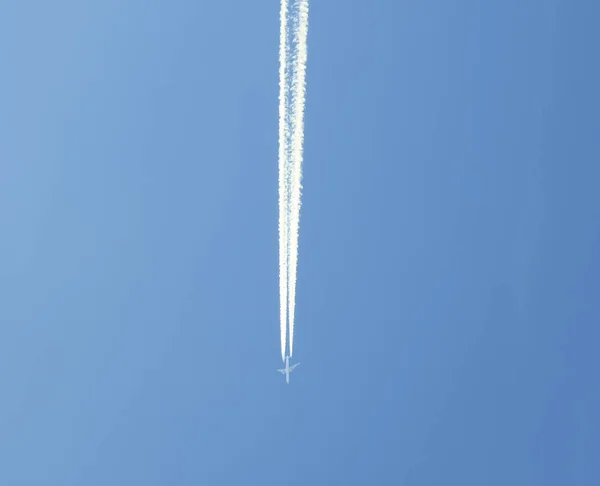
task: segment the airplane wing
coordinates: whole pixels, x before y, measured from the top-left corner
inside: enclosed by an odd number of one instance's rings
[[[290,367],[290,371],[294,369],[294,368],[300,364],[301,363],[297,363],[295,364]]]
[[[285,374],[285,369],[278,369],[276,370],[283,374]]]

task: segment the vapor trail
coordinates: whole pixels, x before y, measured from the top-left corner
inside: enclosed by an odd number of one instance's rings
[[[289,332],[290,358],[293,354],[294,322],[296,291],[296,282],[298,255],[298,240],[301,200],[304,127],[305,89],[306,79],[307,44],[308,22],[308,0],[298,0],[298,15],[294,35],[294,43],[296,47],[296,51],[291,82],[292,100],[290,108],[291,156],[291,184],[289,226],[288,292]]]
[[[288,83],[287,78],[287,23],[288,9],[287,0],[281,0],[280,20],[279,83],[280,92],[279,97],[279,192],[279,258],[280,302],[280,331],[282,360],[285,360],[287,329],[288,278],[289,232],[289,200],[288,157],[287,142],[289,130],[286,121]]]

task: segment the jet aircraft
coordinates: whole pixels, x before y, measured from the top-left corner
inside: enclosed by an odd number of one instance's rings
[[[300,363],[293,364],[290,368],[289,361],[289,356],[286,356],[285,360],[286,366],[284,369],[278,369],[279,372],[286,375],[286,383],[289,384],[289,376],[291,372],[294,368],[300,364]]]

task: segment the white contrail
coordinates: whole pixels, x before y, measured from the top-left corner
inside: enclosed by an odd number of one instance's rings
[[[304,136],[305,78],[307,51],[308,11],[308,0],[291,0],[291,9],[288,0],[281,0],[280,23],[279,82],[279,248],[280,292],[280,330],[282,358],[285,362],[287,333],[287,325],[289,319],[289,357],[293,352],[294,320],[296,284],[296,272],[298,257],[298,238],[302,172],[302,147]]]
[[[290,358],[293,354],[294,324],[296,285],[296,280],[298,256],[298,242],[299,222],[301,203],[301,193],[304,129],[305,86],[306,76],[308,17],[308,0],[298,0],[298,16],[294,36],[294,42],[296,49],[293,72],[291,81],[292,99],[290,110],[291,154],[291,186],[289,231],[288,290],[289,300],[288,304],[289,320],[289,335]]]
[[[282,360],[285,361],[287,330],[288,275],[289,233],[289,202],[288,155],[287,142],[289,130],[287,124],[287,94],[288,90],[287,71],[287,23],[288,9],[287,0],[281,0],[280,20],[279,79],[279,162],[279,252],[280,306],[280,331]]]

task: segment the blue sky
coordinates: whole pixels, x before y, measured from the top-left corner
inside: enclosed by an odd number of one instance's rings
[[[593,1],[436,1],[310,2],[304,180],[294,357],[302,363],[287,387],[280,373],[277,232],[277,127],[279,2],[115,1],[6,1],[0,16],[0,143],[0,483],[10,485],[124,485],[353,484],[583,486],[600,484],[597,357],[600,281],[599,111],[598,3]]]

